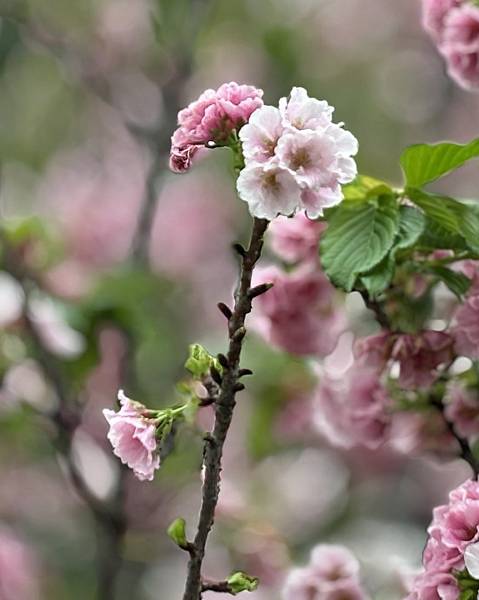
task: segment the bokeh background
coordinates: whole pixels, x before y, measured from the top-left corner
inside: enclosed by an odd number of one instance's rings
[[[360,139],[359,171],[400,184],[399,155],[404,146],[417,141],[470,140],[479,117],[478,98],[457,88],[446,78],[442,61],[421,27],[419,0],[107,0],[2,0],[0,8],[0,204],[2,228],[13,252],[14,269],[2,250],[0,280],[0,599],[11,600],[8,590],[18,585],[15,600],[95,598],[166,600],[181,597],[187,559],[169,540],[164,530],[175,517],[184,516],[192,533],[200,500],[201,431],[183,426],[154,483],[141,483],[121,471],[107,441],[102,408],[114,406],[118,387],[152,407],[175,403],[175,383],[183,377],[188,344],[198,340],[214,353],[225,348],[225,322],[214,305],[230,300],[237,268],[230,243],[244,238],[249,222],[246,206],[235,197],[232,167],[226,150],[213,152],[188,175],[177,176],[167,171],[168,139],[175,127],[176,112],[205,89],[232,80],[264,88],[266,102],[274,104],[296,84],[337,107],[335,115]],[[391,448],[345,452],[333,448],[311,427],[311,399],[319,368],[317,362],[288,355],[249,335],[243,364],[256,370],[240,400],[227,450],[223,489],[216,527],[209,546],[206,572],[221,579],[234,568],[259,576],[263,586],[249,596],[252,600],[277,600],[287,569],[306,560],[310,548],[320,542],[346,543],[362,562],[364,579],[374,599],[402,598],[404,572],[418,566],[430,512],[468,472],[462,464],[422,452],[406,455]],[[108,567],[112,531],[92,509],[97,499],[102,506],[119,506],[128,524],[123,550],[124,559],[114,593],[97,592],[98,564]],[[346,363],[352,336],[375,328],[359,299],[337,298],[349,318],[350,329],[327,364],[334,369]],[[442,190],[469,197],[478,185],[473,166],[446,180]],[[84,497],[70,481],[71,470],[82,478]],[[80,417],[68,429],[68,406]],[[207,428],[210,415],[202,414],[200,425]],[[14,582],[5,580],[13,572],[23,573]],[[45,374],[45,362],[56,372]]]

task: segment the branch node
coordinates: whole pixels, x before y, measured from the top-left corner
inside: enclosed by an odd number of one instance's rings
[[[236,330],[232,335],[231,337],[232,341],[237,342],[241,341],[245,336],[246,334],[246,327],[242,326]]]
[[[210,373],[211,377],[215,383],[221,386],[222,382],[222,377],[220,373],[213,364],[210,368]]]
[[[233,388],[234,392],[239,392],[244,390],[245,389],[245,385],[239,382],[235,384]]]
[[[232,312],[230,308],[224,303],[220,301],[217,305],[217,306],[221,313],[225,316],[227,320],[230,320],[232,316]]]
[[[233,246],[234,251],[240,256],[243,258],[246,256],[247,252],[243,246],[239,243],[234,243]]]
[[[229,362],[227,358],[224,354],[220,353],[217,356],[218,361],[223,368],[228,369],[229,367]]]
[[[253,375],[253,371],[251,369],[245,368],[241,368],[238,373],[238,377]]]
[[[249,289],[248,292],[248,299],[252,299],[265,293],[270,289],[272,288],[274,284],[272,283],[264,283]]]

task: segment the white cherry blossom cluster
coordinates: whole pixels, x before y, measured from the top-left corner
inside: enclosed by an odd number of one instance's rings
[[[241,128],[239,135],[242,144],[245,166],[237,179],[237,188],[240,198],[248,203],[250,213],[257,218],[274,219],[278,214],[291,215],[300,210],[305,210],[310,219],[322,216],[324,208],[336,205],[343,199],[341,186],[352,181],[356,177],[357,169],[353,156],[358,152],[358,142],[350,132],[344,129],[342,123],[337,124],[332,121],[333,108],[326,102],[310,97],[304,88],[294,86],[288,98],[281,98],[278,108],[267,105],[257,109],[251,116],[248,123]]]

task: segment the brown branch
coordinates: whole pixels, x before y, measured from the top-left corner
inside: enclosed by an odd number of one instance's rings
[[[90,490],[72,457],[73,436],[81,421],[80,404],[70,391],[62,371],[61,364],[45,345],[36,324],[29,314],[29,301],[34,282],[4,234],[0,233],[3,253],[2,267],[13,277],[21,287],[24,295],[22,318],[25,332],[32,346],[32,352],[46,379],[54,391],[59,405],[53,411],[44,415],[55,427],[54,449],[64,458],[69,478],[75,491],[91,512],[97,527],[98,551],[99,561],[97,585],[97,599],[102,600],[115,600],[115,582],[121,563],[121,549],[127,526],[127,520],[123,508],[123,474],[120,478],[117,491],[111,502],[99,500]]]
[[[202,493],[202,502],[197,531],[193,544],[194,551],[188,564],[188,571],[183,600],[200,600],[202,591],[202,567],[208,536],[213,525],[220,487],[223,447],[232,420],[240,372],[240,359],[245,331],[244,325],[246,317],[251,312],[252,304],[250,293],[252,275],[255,265],[261,254],[264,234],[269,221],[255,218],[249,246],[242,257],[239,286],[235,294],[235,302],[231,317],[228,322],[229,348],[223,367],[223,377],[219,398],[215,405],[215,422],[212,434],[205,441],[204,455],[205,475]]]
[[[431,399],[431,403],[441,414],[448,430],[457,442],[460,449],[460,457],[469,464],[473,472],[474,479],[479,479],[479,461],[475,456],[467,439],[461,436],[457,431],[453,422],[448,419],[445,414],[445,407],[442,398],[436,398]]]

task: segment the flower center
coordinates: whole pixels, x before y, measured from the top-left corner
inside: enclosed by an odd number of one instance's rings
[[[265,187],[276,192],[279,191],[280,186],[277,180],[276,173],[268,173],[264,175],[263,182],[264,187]]]
[[[311,164],[311,160],[310,156],[305,148],[299,148],[292,154],[291,159],[291,165],[294,170],[298,170],[301,168],[308,168]]]

